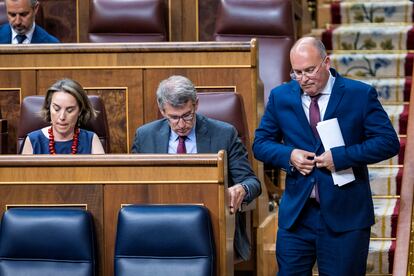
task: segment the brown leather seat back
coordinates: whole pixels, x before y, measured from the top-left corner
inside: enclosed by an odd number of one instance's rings
[[[247,0],[221,0],[218,9],[215,31],[215,41],[243,41],[257,38],[259,47],[259,74],[264,86],[264,99],[266,104],[271,90],[282,83],[290,80],[289,74],[291,69],[289,57],[290,48],[292,47],[295,40],[294,17],[293,13],[292,0],[269,0],[265,1]]]
[[[243,100],[240,94],[232,92],[198,92],[199,104],[197,112],[198,113],[210,118],[222,121],[229,123],[235,127],[238,131],[238,135],[247,149],[250,149],[250,144],[249,135]]]
[[[95,42],[99,43],[108,42],[159,42],[168,40],[167,32],[166,8],[163,0],[92,0],[90,3],[89,33],[88,38],[90,42]]]
[[[49,123],[45,122],[40,116],[40,111],[44,101],[44,96],[29,96],[24,98],[21,106],[20,119],[17,136],[17,149],[21,150],[22,144],[27,134],[35,130],[40,129],[49,125]],[[88,97],[91,102],[93,107],[99,112],[97,117],[89,121],[85,126],[80,126],[83,128],[95,132],[100,139],[106,153],[110,152],[109,130],[104,103],[100,97],[92,95]]]

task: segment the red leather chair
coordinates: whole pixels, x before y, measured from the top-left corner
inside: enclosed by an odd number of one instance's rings
[[[271,89],[284,82],[290,80],[289,74],[291,69],[289,57],[290,48],[292,47],[295,40],[295,36],[293,6],[293,0],[269,0],[265,1],[249,0],[221,0],[218,9],[214,36],[216,41],[243,41],[257,38],[259,47],[259,74],[264,86],[264,101],[267,102]]]
[[[218,120],[226,122],[234,126],[238,132],[239,137],[248,150],[250,150],[250,145],[249,134],[245,112],[244,108],[244,104],[241,95],[233,92],[198,92],[199,104],[197,112],[207,117]]]
[[[168,40],[168,36],[165,4],[163,0],[90,0],[89,32],[88,36],[89,42],[103,43],[104,42],[159,42]]]
[[[44,101],[44,96],[29,96],[24,98],[21,106],[20,121],[17,135],[18,139],[17,144],[17,149],[21,150],[22,144],[27,134],[35,130],[40,129],[49,125],[50,124],[46,122],[38,115]],[[99,112],[97,117],[89,121],[86,125],[81,127],[91,131],[95,132],[100,139],[106,153],[110,153],[109,129],[106,114],[105,107],[100,97],[92,95],[93,96],[88,96],[94,108]]]

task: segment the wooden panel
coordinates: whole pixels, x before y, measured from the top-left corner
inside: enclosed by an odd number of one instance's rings
[[[117,217],[121,204],[142,203],[160,203],[175,204],[186,203],[203,204],[208,208],[211,216],[216,246],[217,262],[217,275],[233,275],[233,251],[234,215],[230,215],[227,206],[225,193],[228,183],[225,169],[226,157],[224,151],[217,154],[177,155],[114,155],[64,155],[56,156],[36,155],[22,156],[18,155],[0,156],[0,206],[22,204],[88,204],[88,210],[93,214],[98,234],[100,275],[113,275],[113,257],[115,240]]]
[[[44,28],[51,34],[56,37],[62,42],[66,43],[71,42],[77,42],[77,1],[81,0],[39,0],[42,6],[44,21]]]
[[[46,91],[49,86],[57,80],[64,77],[72,78],[76,80],[92,94],[96,94],[101,95],[105,105],[110,132],[111,153],[126,153],[130,151],[136,127],[143,124],[143,108],[142,101],[143,97],[142,84],[142,70],[135,69],[129,70],[42,70],[38,72],[38,91]]]
[[[20,89],[0,89],[0,104],[3,118],[8,118],[8,137],[7,141],[8,147],[7,153],[16,153],[17,130],[18,120],[20,112]]]
[[[198,22],[199,28],[198,30],[199,34],[199,41],[213,41],[214,39],[213,35],[214,33],[216,19],[218,6],[220,1],[218,0],[198,0],[198,10],[199,18]]]

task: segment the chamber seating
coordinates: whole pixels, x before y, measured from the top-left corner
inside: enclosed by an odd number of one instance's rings
[[[293,0],[270,0],[266,1],[246,0],[221,0],[218,9],[214,35],[216,41],[248,41],[255,37],[258,39],[259,51],[259,74],[264,86],[264,103],[266,103],[271,89],[286,81],[290,80],[289,73],[291,69],[289,59],[289,51],[295,40],[295,36],[293,8]]]
[[[168,36],[166,14],[166,8],[163,0],[119,0],[115,1],[111,0],[94,0],[90,2],[89,28],[89,32],[88,36],[89,42],[99,43],[110,42],[160,42],[168,40]]]
[[[232,92],[198,92],[199,104],[197,112],[201,114],[210,118],[226,122],[234,126],[236,129],[240,138],[245,146],[250,150],[250,144],[249,135],[246,116],[244,106],[243,100],[240,94]]]
[[[172,276],[193,275],[204,276],[215,275],[215,258],[214,238],[208,209],[200,205],[130,205],[122,208],[119,213],[118,218],[115,251],[115,276],[139,275],[143,276],[166,275]]]
[[[44,96],[28,96],[23,99],[21,107],[20,120],[17,137],[17,149],[21,149],[23,142],[29,132],[48,126],[49,124],[42,119],[39,115],[39,111],[40,111],[44,101]],[[110,153],[110,148],[109,131],[106,114],[105,107],[102,100],[99,96],[90,95],[89,98],[94,108],[99,112],[97,117],[89,121],[87,125],[81,127],[91,131],[95,132],[100,139],[106,153]]]
[[[91,216],[86,211],[79,209],[53,208],[12,208],[5,212],[2,219],[0,231],[0,275],[5,276],[23,276],[27,275],[34,276],[56,275],[65,276],[90,276],[95,275],[95,267],[94,244],[92,221]]]

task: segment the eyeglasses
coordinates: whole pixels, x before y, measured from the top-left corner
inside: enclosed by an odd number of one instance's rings
[[[325,62],[327,57],[326,56],[318,66],[312,68],[312,67],[306,69],[302,71],[292,69],[290,76],[292,80],[300,80],[305,76],[308,78],[314,78],[320,69],[323,63]]]
[[[185,122],[189,122],[193,120],[195,113],[195,111],[191,111],[193,112],[189,113],[179,116],[174,116],[165,115],[165,116],[169,121],[171,123],[175,125],[178,124],[181,119]]]

